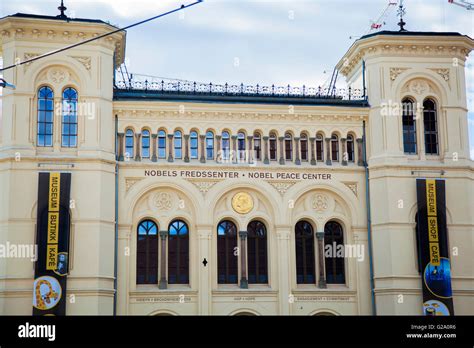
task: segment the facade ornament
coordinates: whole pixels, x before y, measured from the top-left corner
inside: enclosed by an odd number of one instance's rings
[[[196,186],[203,195],[204,195],[219,181],[203,181],[187,180],[189,181]]]
[[[58,68],[53,68],[48,71],[48,79],[54,83],[56,84],[60,84],[69,80],[69,73],[66,71],[62,69]]]
[[[269,182],[280,194],[282,197],[286,193],[289,188],[293,186],[296,182],[290,182],[284,181],[286,182]]]
[[[328,198],[326,195],[320,194],[315,194],[313,197],[312,203],[312,207],[316,212],[321,213],[322,213],[328,209]]]
[[[72,56],[70,57],[76,60],[83,65],[86,69],[86,70],[90,71],[91,69],[91,57],[83,56]]]
[[[357,183],[348,183],[344,182],[345,185],[353,192],[356,197],[357,197]]]
[[[429,69],[440,75],[447,83],[450,79],[450,70],[448,69],[441,69],[437,68],[439,69]]]
[[[132,187],[134,185],[138,182],[142,180],[144,178],[126,178],[125,181],[126,188],[126,192],[128,192]]]
[[[159,210],[170,210],[172,206],[172,201],[171,196],[169,193],[165,192],[159,192],[153,196],[153,203],[155,207]]]
[[[237,213],[242,214],[247,214],[253,209],[254,205],[253,199],[248,193],[244,192],[239,192],[233,196],[232,201],[232,207]]]
[[[405,71],[409,69],[407,68],[390,68],[390,78],[392,82],[395,81],[398,76]]]
[[[419,95],[421,95],[429,90],[429,86],[427,82],[422,80],[415,80],[410,83],[409,88],[410,91]]]

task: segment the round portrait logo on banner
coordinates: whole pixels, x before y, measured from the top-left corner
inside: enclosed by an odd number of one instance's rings
[[[48,276],[43,276],[38,278],[34,282],[33,306],[40,310],[48,310],[56,306],[59,302],[61,298],[62,294],[62,290],[60,284],[56,278]]]

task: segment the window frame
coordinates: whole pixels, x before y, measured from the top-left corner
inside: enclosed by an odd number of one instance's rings
[[[36,142],[36,147],[53,147],[54,123],[55,110],[54,95],[54,90],[49,86],[40,86],[37,91],[37,113]],[[45,98],[41,96],[42,91],[49,91]],[[44,119],[45,120],[41,121],[41,116],[44,112]],[[48,113],[50,116],[51,121],[48,121]],[[41,106],[41,102],[45,105],[43,109]],[[48,107],[49,101],[51,104],[51,109]],[[47,132],[47,130],[50,126],[51,132]],[[42,127],[43,132],[39,131]],[[39,138],[43,137],[42,142]],[[51,140],[47,143],[46,139]]]

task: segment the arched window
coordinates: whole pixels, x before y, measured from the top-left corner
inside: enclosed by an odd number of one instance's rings
[[[164,130],[160,130],[158,133],[158,158],[165,159],[166,157],[166,133]]]
[[[169,225],[168,246],[168,284],[189,284],[189,230],[187,225],[184,221],[176,220]]]
[[[63,92],[63,97],[62,104],[63,108],[62,127],[62,147],[77,147],[77,108],[78,96],[76,90],[72,88],[66,88]]]
[[[304,161],[308,161],[308,139],[306,134],[302,132],[300,140],[301,156],[301,160]]]
[[[133,130],[129,129],[127,129],[125,135],[125,149],[126,157],[128,158],[132,158],[134,154],[134,134]]]
[[[53,146],[53,141],[52,143],[53,136],[54,98],[54,94],[51,88],[47,87],[41,87],[38,92],[38,104],[37,137],[37,146],[44,147],[48,147]]]
[[[316,160],[319,161],[324,161],[324,139],[322,135],[321,134],[317,134],[316,139]]]
[[[237,227],[230,221],[226,220],[219,223],[217,230],[217,239],[218,261],[218,284],[238,284],[238,259],[236,250],[237,246]]]
[[[342,226],[338,223],[333,221],[329,221],[325,226],[324,236],[325,252],[325,259],[326,281],[329,284],[345,284],[345,274],[344,257],[339,256],[338,249],[344,246],[343,233]],[[326,255],[326,247],[329,245],[331,249],[330,257]],[[336,250],[332,249],[336,248]]]
[[[190,155],[191,159],[197,159],[198,157],[198,134],[196,131],[192,131],[190,134]]]
[[[417,154],[417,141],[416,118],[416,113],[414,109],[414,103],[410,98],[405,98],[402,102],[402,116],[403,132],[403,136],[404,154]]]
[[[138,225],[137,234],[137,284],[157,284],[158,276],[158,229],[156,224],[149,220],[144,220]]]
[[[257,132],[255,132],[254,135],[253,139],[254,139],[254,157],[257,161],[261,160],[261,134]]]
[[[296,224],[295,231],[296,259],[297,284],[315,284],[315,262],[314,239],[313,229],[310,223],[306,221],[301,221]]]
[[[438,145],[438,135],[437,116],[437,112],[436,103],[431,99],[426,99],[423,104],[423,114],[424,128],[425,146],[425,150],[426,154],[435,155],[439,154]]]
[[[147,130],[142,130],[142,155],[141,153],[142,158],[149,158],[150,156],[150,132]]]
[[[247,238],[248,256],[248,284],[264,284],[268,283],[267,249],[267,235],[264,223],[257,221],[253,221],[248,224],[247,230],[248,234]]]
[[[225,160],[229,160],[230,156],[230,136],[228,132],[226,131],[225,130],[222,134],[222,158]]]
[[[214,159],[214,134],[212,131],[208,131],[206,134],[206,155],[208,160],[210,160]]]
[[[293,141],[292,136],[290,133],[286,133],[285,136],[285,159],[288,160],[292,160],[293,145]]]
[[[336,161],[335,162],[339,161],[339,139],[337,135],[333,134],[331,138],[331,155],[332,161]]]
[[[277,160],[277,139],[276,134],[272,132],[273,133],[270,133],[269,140],[270,150],[269,148],[270,156],[270,160]]]
[[[182,157],[182,135],[181,131],[177,130],[176,130],[174,134],[174,144],[175,158],[177,159],[181,159]]]
[[[350,162],[354,162],[355,155],[354,154],[354,138],[352,135],[348,135],[347,138],[347,160]]]
[[[245,160],[246,158],[246,144],[245,133],[241,132],[239,132],[238,135],[238,148],[239,160]]]

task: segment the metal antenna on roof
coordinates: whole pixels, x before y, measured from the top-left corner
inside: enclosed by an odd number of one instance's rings
[[[400,22],[398,24],[400,27],[400,32],[404,32],[407,31],[404,27],[406,24],[406,22],[404,22],[403,17],[406,13],[406,11],[404,7],[403,0],[400,0],[398,14],[400,18]]]
[[[64,6],[64,4],[63,0],[61,0],[61,4],[58,8],[59,12],[60,10],[60,15],[56,16],[59,18],[65,19],[67,18],[67,14],[66,16],[65,12],[67,9],[68,8]]]

